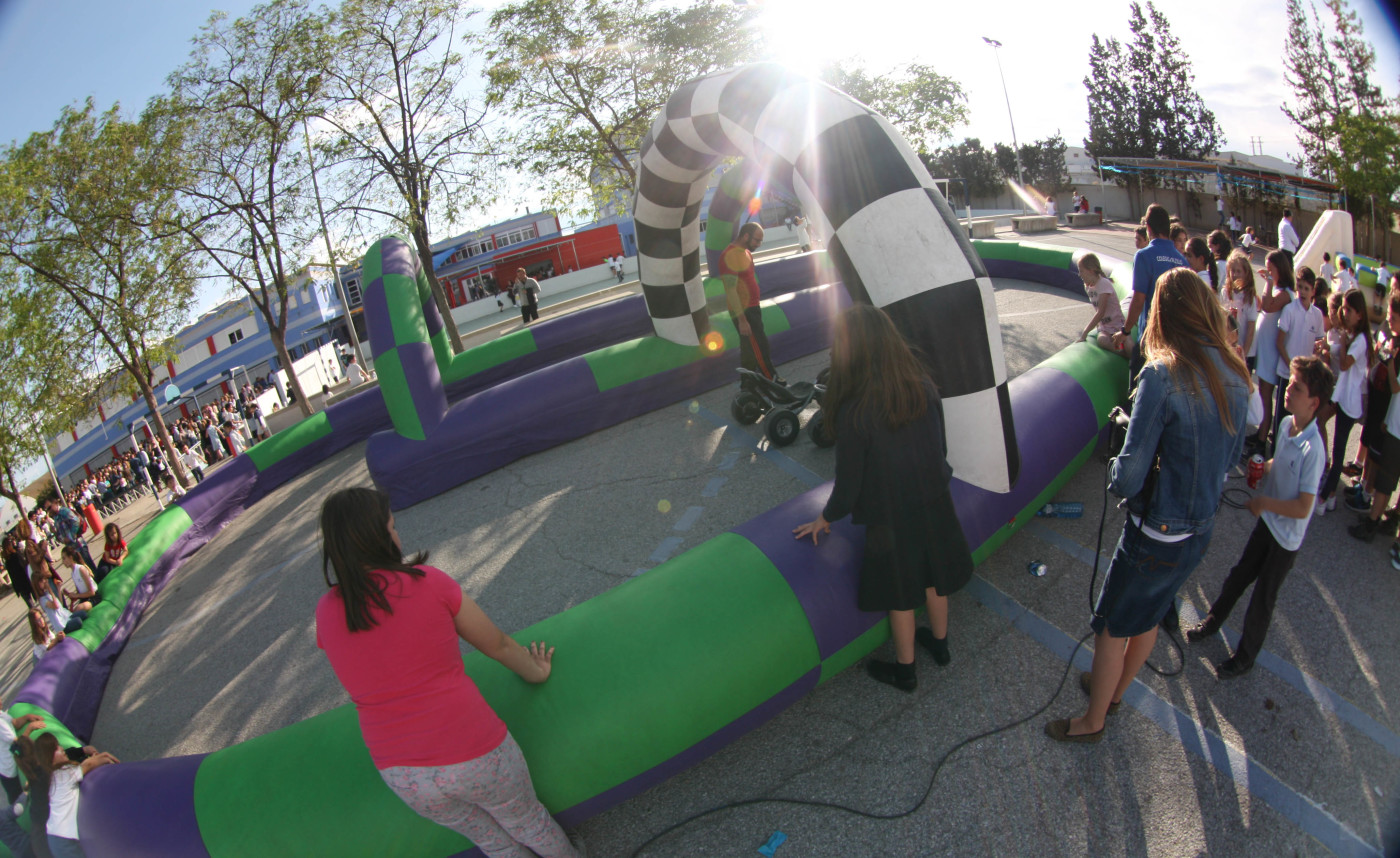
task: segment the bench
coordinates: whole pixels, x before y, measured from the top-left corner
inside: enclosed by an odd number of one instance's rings
[[[970,221],[970,237],[976,239],[989,239],[995,237],[995,219],[991,218],[980,218]]]
[[[1057,229],[1058,223],[1057,217],[1052,215],[1029,215],[1025,216],[1015,216],[1011,218],[1013,230],[1023,233],[1050,231]]]
[[[1070,227],[1094,226],[1101,225],[1103,221],[1102,213],[1089,213],[1075,213],[1067,215]]]

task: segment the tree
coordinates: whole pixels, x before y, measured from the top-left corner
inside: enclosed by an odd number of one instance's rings
[[[512,113],[516,128],[507,137],[510,165],[536,178],[549,203],[562,211],[578,212],[634,191],[636,175],[635,158],[652,121],[679,85],[692,79],[747,62],[762,54],[759,31],[750,25],[758,10],[715,0],[702,0],[684,8],[661,7],[648,0],[526,0],[499,8],[491,17],[485,39],[489,105],[502,105]],[[579,205],[589,187],[594,191],[589,203]]]
[[[54,332],[72,330],[76,308],[63,300],[62,293],[54,290],[23,292],[11,289],[0,304],[0,334],[7,347],[0,351],[0,476],[0,494],[18,504],[21,487],[15,477],[15,472],[42,457],[46,440],[90,413],[80,385],[84,362],[90,358],[87,350],[75,347]],[[15,282],[13,259],[0,264],[0,275],[8,282]]]
[[[322,117],[336,132],[324,145],[342,161],[343,210],[380,215],[396,222],[413,238],[443,319],[451,320],[449,301],[433,273],[429,223],[430,201],[451,223],[464,208],[483,203],[488,178],[479,158],[490,149],[483,127],[484,107],[475,103],[461,86],[467,59],[451,47],[462,25],[473,13],[448,0],[345,0],[332,22],[336,36],[333,59],[325,69],[327,105]],[[454,351],[462,351],[462,342],[454,324],[446,325]]]
[[[1089,137],[1084,140],[1086,149],[1096,160],[1109,156],[1198,160],[1217,151],[1224,137],[1218,122],[1194,88],[1194,77],[1190,61],[1170,29],[1169,21],[1149,2],[1144,7],[1135,1],[1130,4],[1129,28],[1134,36],[1126,48],[1116,39],[1093,36],[1089,73],[1083,81],[1088,91]]]
[[[304,121],[323,112],[321,70],[328,65],[329,42],[319,20],[308,12],[306,0],[275,0],[252,10],[249,17],[229,23],[222,13],[215,14],[197,38],[190,61],[170,77],[172,96],[154,101],[147,113],[173,127],[183,127],[188,142],[182,153],[187,181],[180,189],[189,237],[197,243],[213,266],[244,291],[264,318],[279,361],[288,374],[299,407],[308,417],[312,412],[286,346],[287,312],[291,287],[307,269],[305,256],[315,236],[309,190],[310,162],[304,145]]]
[[[160,412],[152,384],[155,368],[168,358],[173,335],[189,316],[194,294],[193,244],[178,224],[179,208],[170,187],[179,181],[178,139],[147,123],[124,121],[116,107],[100,115],[90,99],[82,109],[65,108],[52,131],[33,134],[23,145],[7,147],[0,156],[0,255],[14,276],[5,300],[45,328],[34,335],[51,337],[80,354],[94,392],[103,389],[97,370],[103,364],[121,367],[145,401],[157,435],[181,483],[188,484]],[[30,368],[41,372],[25,390],[30,397],[66,384],[57,375],[72,369],[41,348],[26,352]],[[57,398],[57,413],[63,417],[64,396]]]
[[[967,123],[969,116],[966,93],[958,82],[951,78],[938,74],[931,65],[911,64],[889,74],[873,77],[858,62],[833,64],[822,70],[821,79],[857,99],[889,119],[920,154],[931,152],[935,144],[950,137],[954,128]]]
[[[1315,4],[1305,8],[1300,0],[1288,0],[1289,25],[1285,45],[1285,75],[1296,101],[1281,108],[1296,126],[1305,164],[1313,173],[1337,183],[1345,192],[1347,209],[1358,215],[1374,204],[1386,224],[1400,205],[1400,100],[1387,100],[1369,78],[1376,65],[1375,51],[1365,39],[1362,23],[1344,0],[1327,0],[1326,5],[1331,14],[1330,28],[1324,27]]]
[[[1068,190],[1072,187],[1065,160],[1066,143],[1058,132],[1052,136],[1021,145],[1020,150],[1020,159],[1026,182],[1044,194],[1052,196]],[[1016,178],[1016,155],[1010,146],[999,143],[995,145],[995,161],[1002,175],[1008,178]]]
[[[932,176],[939,177],[960,178],[966,182],[968,191],[974,197],[996,196],[1005,189],[1004,176],[991,152],[983,147],[978,138],[966,138],[960,143],[928,153],[921,153],[920,157]]]

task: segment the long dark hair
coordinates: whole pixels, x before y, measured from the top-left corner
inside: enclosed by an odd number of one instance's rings
[[[1204,238],[1198,236],[1190,239],[1187,245],[1187,253],[1204,261],[1206,272],[1206,277],[1211,288],[1215,291],[1219,290],[1217,266],[1215,266],[1213,253]]]
[[[1218,416],[1231,435],[1236,432],[1223,384],[1214,364],[1205,353],[1206,348],[1216,348],[1227,371],[1237,374],[1251,390],[1250,373],[1243,359],[1228,343],[1224,313],[1215,297],[1197,276],[1187,268],[1175,268],[1161,275],[1155,286],[1153,301],[1142,344],[1149,360],[1163,361],[1174,378],[1187,380],[1196,396],[1201,396],[1200,381],[1204,379],[1217,408]]]
[[[929,379],[927,373],[884,311],[871,305],[857,304],[842,312],[837,319],[830,377],[823,408],[828,417],[825,427],[834,438],[837,418],[843,406],[849,404],[865,417],[895,430],[921,417],[930,403],[925,386]]]
[[[1295,271],[1288,254],[1280,250],[1273,250],[1266,257],[1266,265],[1271,264],[1279,274],[1277,287],[1296,292],[1296,282]]]
[[[347,628],[352,632],[371,629],[377,624],[370,608],[392,614],[392,608],[385,594],[383,577],[370,574],[376,570],[392,570],[420,578],[424,573],[414,567],[427,561],[428,553],[421,551],[406,561],[389,533],[390,508],[388,495],[370,488],[350,488],[333,493],[323,503],[321,518],[323,545],[323,575],[329,588],[338,586],[345,608]],[[330,567],[335,568],[335,581],[330,576]]]
[[[1343,294],[1342,299],[1343,306],[1352,309],[1357,315],[1360,321],[1355,330],[1365,337],[1367,345],[1367,362],[1368,368],[1375,355],[1375,346],[1365,297],[1361,290],[1357,289]],[[1345,318],[1342,323],[1345,325]]]

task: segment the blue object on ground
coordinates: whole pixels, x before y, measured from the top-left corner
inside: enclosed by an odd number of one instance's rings
[[[787,838],[783,832],[779,831],[775,831],[768,841],[763,846],[759,847],[757,851],[768,858],[773,858],[777,848],[783,844]]]

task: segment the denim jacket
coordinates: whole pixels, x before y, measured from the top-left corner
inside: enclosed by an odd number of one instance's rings
[[[1244,441],[1249,385],[1226,367],[1217,350],[1209,348],[1204,353],[1215,363],[1227,396],[1233,433],[1223,424],[1204,378],[1200,380],[1200,394],[1194,393],[1188,381],[1174,379],[1165,364],[1154,360],[1142,370],[1123,449],[1110,466],[1110,492],[1127,499],[1128,509],[1144,519],[1144,527],[1164,536],[1203,533],[1210,528],[1222,493],[1225,473],[1239,459]],[[1149,499],[1143,488],[1157,458],[1161,464]]]

